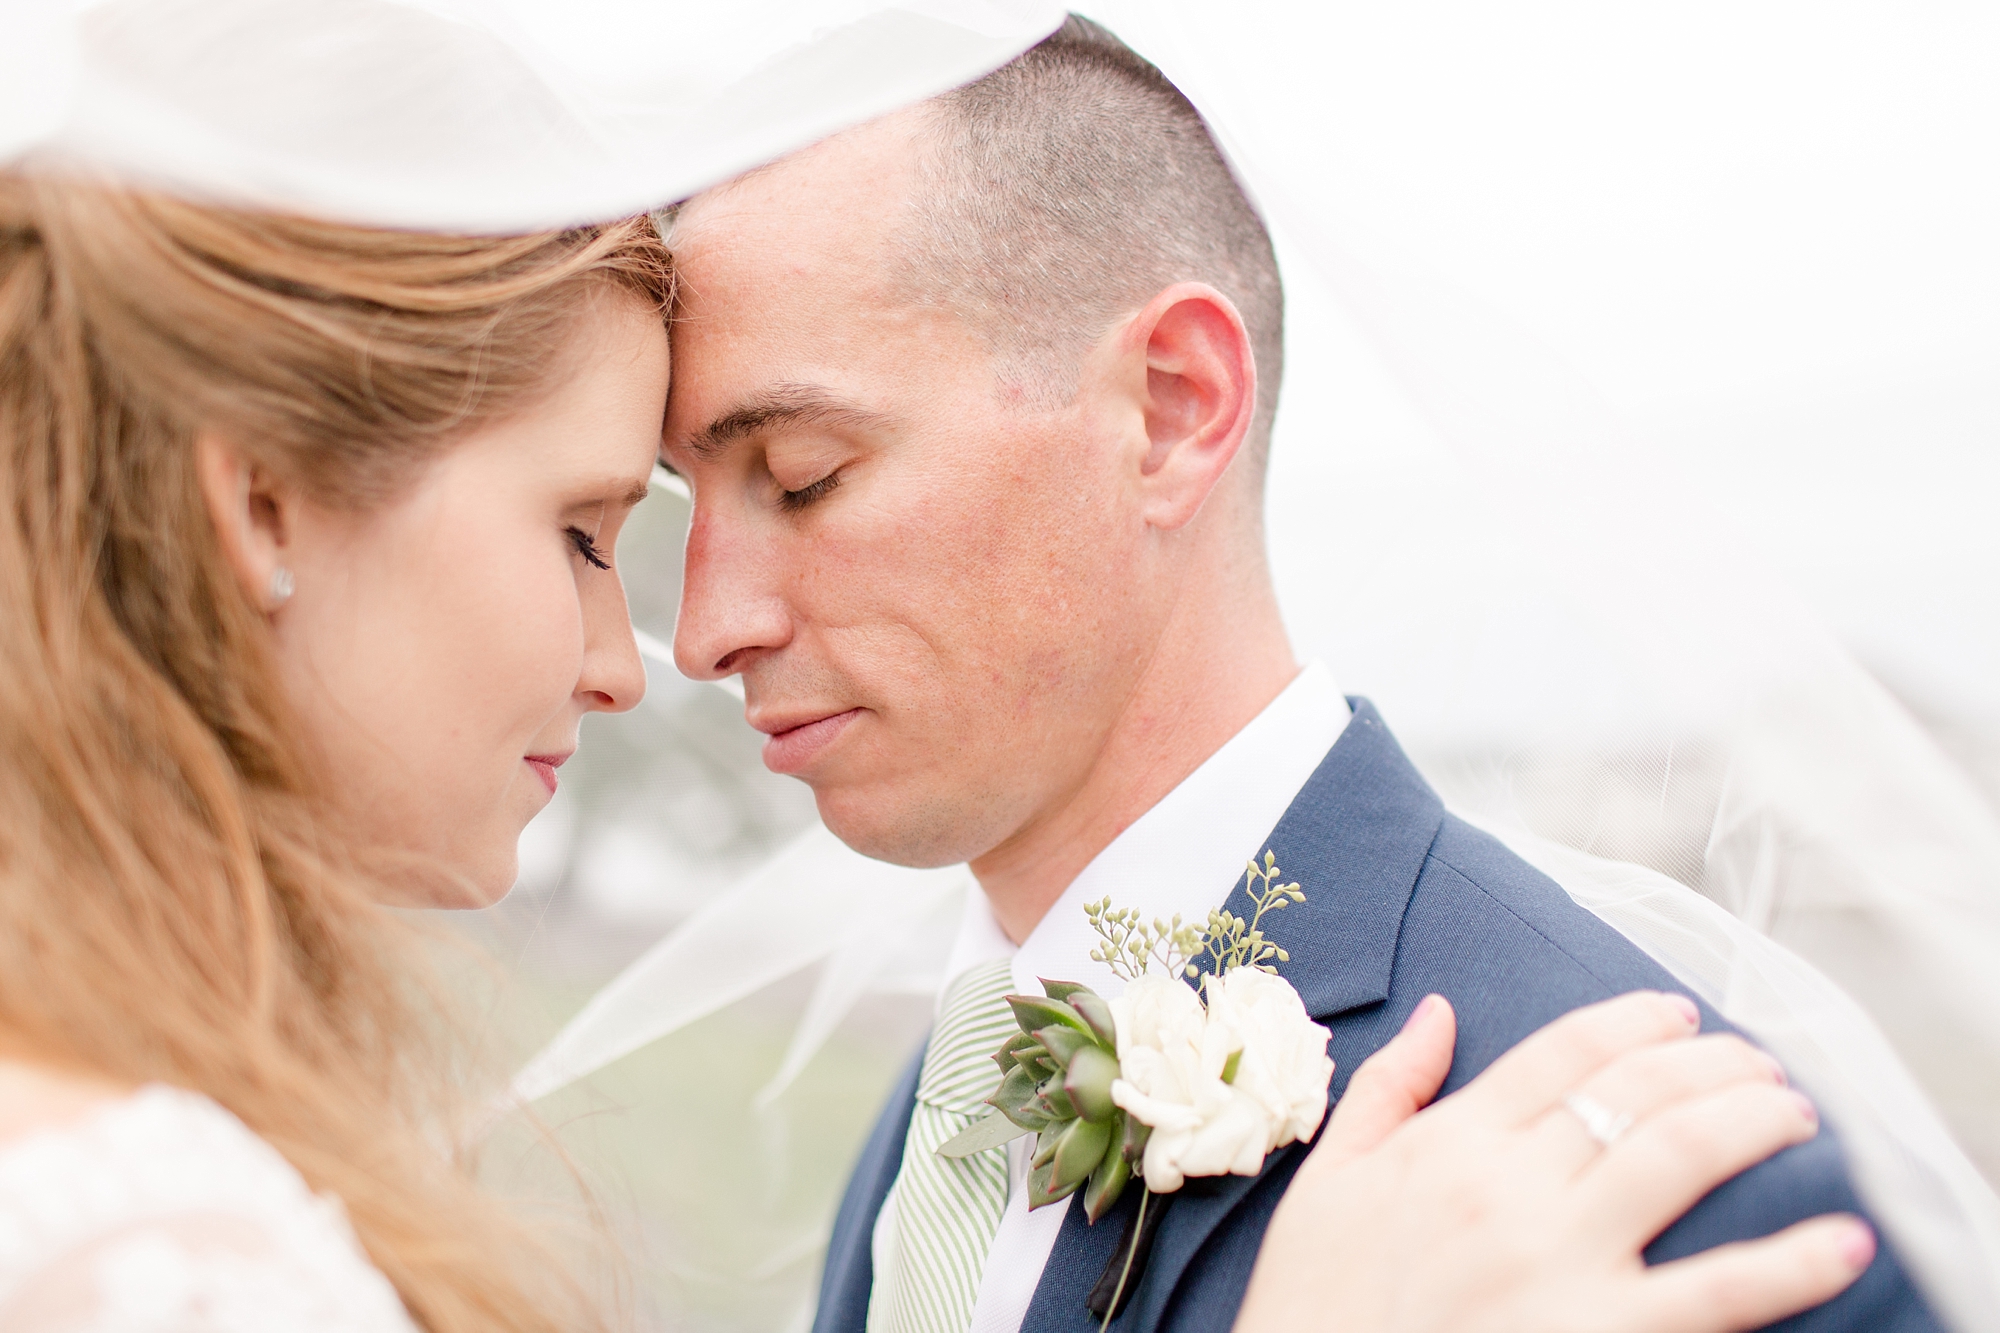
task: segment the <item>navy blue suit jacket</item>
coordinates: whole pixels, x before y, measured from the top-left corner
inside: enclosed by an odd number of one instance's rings
[[[1282,974],[1298,988],[1312,1014],[1331,1028],[1336,1100],[1353,1069],[1394,1035],[1423,995],[1442,992],[1458,1011],[1458,1046],[1443,1092],[1460,1088],[1508,1048],[1567,1011],[1634,989],[1682,990],[1665,971],[1501,844],[1446,813],[1366,700],[1354,700],[1355,716],[1267,841],[1286,877],[1303,885],[1308,900],[1266,921],[1267,934],[1291,954]],[[1266,1225],[1308,1148],[1295,1145],[1272,1155],[1259,1176],[1192,1179],[1169,1201],[1142,1278],[1113,1327],[1143,1332],[1226,1329],[1240,1304]],[[1647,1249],[1653,1263],[1772,1233],[1798,1220],[1830,1211],[1861,1212],[1836,1136],[1825,1128],[1816,1139],[1780,1153],[1712,1191]],[[836,1220],[813,1333],[863,1333],[872,1278],[870,1243],[874,1223],[899,1166],[914,1099],[917,1065],[911,1065],[865,1149]],[[1087,1300],[1125,1231],[1118,1217],[1088,1226],[1082,1209],[1070,1208],[1026,1318],[1022,1333],[1095,1333]],[[1869,1270],[1839,1298],[1775,1326],[1791,1333],[1928,1333],[1941,1328],[1885,1242]],[[1728,1030],[1728,1024],[1703,1005],[1704,1030]],[[1240,883],[1227,906],[1246,916],[1250,910]],[[1129,1191],[1120,1212],[1134,1208],[1138,1191]]]

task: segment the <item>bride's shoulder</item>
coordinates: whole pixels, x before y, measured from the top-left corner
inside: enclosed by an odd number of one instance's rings
[[[409,1333],[411,1325],[391,1285],[366,1259],[338,1202],[314,1194],[290,1163],[218,1104],[191,1092],[155,1084],[129,1092],[0,1064],[0,1327],[45,1333],[108,1329],[162,1332],[293,1328],[361,1333]]]
[[[0,1152],[4,1152],[11,1142],[27,1135],[80,1119],[89,1112],[128,1093],[130,1089],[94,1077],[0,1056]]]

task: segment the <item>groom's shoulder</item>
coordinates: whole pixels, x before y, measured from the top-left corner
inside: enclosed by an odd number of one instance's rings
[[[1620,992],[1643,986],[1672,985],[1670,975],[1622,935],[1572,899],[1553,879],[1532,865],[1496,837],[1451,814],[1446,814],[1428,851],[1418,884],[1428,910],[1477,917],[1520,947],[1557,952],[1598,983]],[[1432,923],[1418,917],[1419,928]]]
[[[1423,861],[1398,940],[1388,1011],[1406,1013],[1422,995],[1436,990],[1451,999],[1459,1017],[1459,1043],[1445,1092],[1461,1086],[1527,1035],[1570,1010],[1636,989],[1685,990],[1663,968],[1495,838],[1447,814]],[[1787,1150],[1718,1187],[1649,1247],[1648,1260],[1662,1262],[1736,1240],[1768,1235],[1806,1217],[1837,1211],[1864,1213],[1836,1135],[1829,1129],[1813,1140]],[[1930,1330],[1939,1328],[1886,1243],[1874,1267],[1844,1296],[1781,1326],[1788,1329]],[[1706,1032],[1736,1030],[1695,996]],[[1372,1034],[1371,1045],[1391,1034]]]
[[[1573,901],[1561,887],[1493,837],[1455,817],[1446,814],[1425,857],[1402,921],[1394,971],[1395,989],[1428,977],[1461,1008],[1461,1065],[1480,1069],[1529,1033],[1567,1011],[1634,989],[1682,989],[1669,974],[1628,940]]]

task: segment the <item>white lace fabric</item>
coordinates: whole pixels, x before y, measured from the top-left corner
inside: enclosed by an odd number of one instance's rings
[[[41,1131],[0,1147],[0,1328],[22,1333],[415,1333],[392,1284],[366,1258],[337,1199],[315,1195],[285,1159],[221,1107],[198,1095],[156,1084],[105,1105],[76,1123]]]

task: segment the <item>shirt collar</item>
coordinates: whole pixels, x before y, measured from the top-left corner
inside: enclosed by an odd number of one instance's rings
[[[1040,994],[1039,978],[1081,982],[1108,996],[1118,994],[1123,983],[1089,955],[1099,942],[1083,913],[1083,905],[1108,896],[1116,907],[1136,907],[1146,919],[1180,917],[1199,924],[1222,902],[1347,725],[1351,712],[1329,669],[1314,660],[1246,726],[1111,843],[1079,874],[1017,951],[1000,928],[982,891],[972,890],[945,975],[947,982],[979,962],[1013,953],[1014,984],[1021,993]]]

